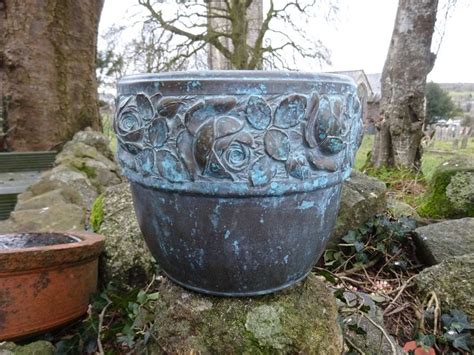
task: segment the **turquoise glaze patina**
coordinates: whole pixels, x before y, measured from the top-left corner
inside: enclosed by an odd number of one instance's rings
[[[270,292],[287,286],[305,276],[324,249],[327,238],[334,225],[339,203],[341,183],[350,175],[356,151],[362,139],[361,107],[354,82],[347,77],[323,74],[250,71],[209,71],[153,74],[124,77],[120,82],[114,126],[118,141],[118,159],[131,183],[137,216],[147,243],[165,272],[174,280],[187,287],[207,293],[226,295],[254,295]]]

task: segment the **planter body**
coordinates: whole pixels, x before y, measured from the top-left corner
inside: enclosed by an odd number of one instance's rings
[[[87,311],[90,296],[97,288],[98,257],[103,248],[103,237],[92,233],[72,232],[68,233],[9,234],[0,236],[0,341],[21,338],[50,330],[55,328],[79,317]],[[10,245],[5,249],[5,239],[14,240],[19,237],[31,240],[44,241],[31,246]],[[55,240],[51,243],[51,235],[55,236]]]
[[[353,81],[343,76],[298,73],[227,71],[221,72],[172,73],[126,77],[119,82],[119,93],[114,127],[118,140],[118,159],[131,183],[135,209],[141,229],[151,251],[166,274],[181,285],[203,293],[233,296],[265,294],[288,286],[304,277],[323,252],[337,215],[342,181],[349,176],[356,151],[362,138],[361,108]]]

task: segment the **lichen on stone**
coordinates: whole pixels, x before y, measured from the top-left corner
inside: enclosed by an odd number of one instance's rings
[[[273,306],[263,305],[255,308],[248,312],[245,326],[247,330],[251,332],[253,336],[257,339],[258,343],[263,346],[269,346],[281,350],[291,341],[283,335],[282,323],[280,317],[284,310],[281,306],[277,305]]]
[[[112,281],[118,286],[122,288],[142,286],[148,283],[153,276],[155,269],[155,262],[142,236],[134,211],[132,198],[129,185],[128,183],[123,183],[108,188],[103,195],[103,200],[95,203],[96,211],[102,213],[102,219],[99,213],[98,220],[102,220],[97,232],[105,237],[105,251],[102,257],[101,269],[101,273],[104,282],[108,282]]]
[[[160,297],[155,309],[155,326],[153,330],[153,342],[148,345],[149,353],[191,353],[214,354],[276,354],[293,353],[316,354],[340,354],[343,348],[342,333],[337,320],[337,307],[335,299],[330,290],[315,275],[310,275],[307,279],[285,290],[261,297],[247,298],[210,297],[187,291],[165,279],[159,287]]]
[[[452,177],[451,180],[446,189],[446,195],[448,199],[456,210],[462,211],[466,211],[468,216],[474,216],[474,172],[459,172]]]

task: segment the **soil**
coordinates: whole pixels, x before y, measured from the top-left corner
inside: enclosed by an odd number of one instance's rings
[[[81,241],[81,239],[76,237],[62,234],[54,233],[23,233],[25,234],[8,235],[4,235],[0,234],[0,250],[11,249],[18,249],[49,246],[63,244],[76,243]]]

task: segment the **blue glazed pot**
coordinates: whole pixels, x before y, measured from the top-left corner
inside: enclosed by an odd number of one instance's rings
[[[163,270],[174,281],[190,289],[210,294],[231,296],[260,295],[284,288],[305,277],[322,253],[335,223],[340,201],[341,184],[350,174],[356,151],[362,139],[361,107],[354,82],[347,77],[323,74],[254,71],[210,71],[151,74],[125,77],[119,82],[117,105],[114,127],[118,141],[118,159],[131,184],[136,214],[147,244]]]

